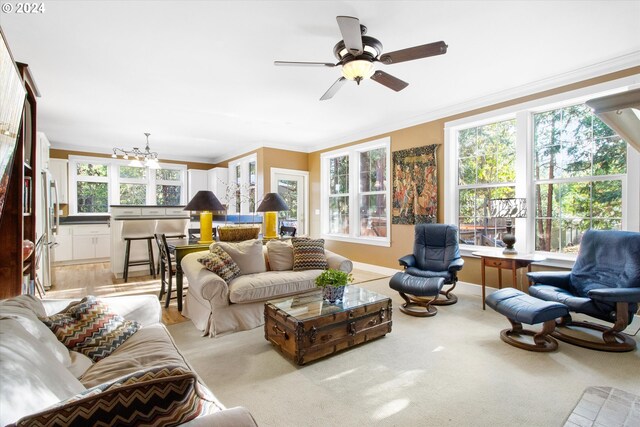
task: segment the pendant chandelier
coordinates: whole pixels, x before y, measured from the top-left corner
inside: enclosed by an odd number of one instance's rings
[[[146,146],[143,152],[137,147],[135,147],[131,150],[127,150],[120,148],[114,147],[113,150],[112,158],[118,158],[118,154],[122,155],[122,159],[127,160],[132,159],[128,166],[141,167],[145,166],[151,169],[159,169],[160,167],[158,161],[158,153],[150,151],[149,140],[150,133],[143,133],[146,137]]]

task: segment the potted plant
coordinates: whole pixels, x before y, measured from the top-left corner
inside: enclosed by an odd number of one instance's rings
[[[347,273],[343,271],[334,269],[327,269],[318,276],[315,281],[316,286],[323,289],[323,295],[324,299],[332,303],[334,303],[343,299],[345,287],[349,284],[353,282],[353,277],[351,273]]]

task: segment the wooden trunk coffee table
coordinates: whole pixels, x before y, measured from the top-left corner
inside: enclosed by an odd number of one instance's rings
[[[343,301],[333,304],[323,300],[322,291],[318,289],[307,293],[269,301],[265,305],[265,338],[280,350],[282,354],[291,359],[297,364],[301,365],[386,335],[391,332],[392,320],[392,303],[389,297],[355,286],[348,286],[345,290]]]

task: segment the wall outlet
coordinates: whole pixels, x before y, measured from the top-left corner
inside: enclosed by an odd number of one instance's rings
[[[320,210],[319,209],[315,209],[315,215],[320,215]]]
[[[58,211],[58,215],[62,216],[64,213],[65,212],[61,209],[59,210]]]

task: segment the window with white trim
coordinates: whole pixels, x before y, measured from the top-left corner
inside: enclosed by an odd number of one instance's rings
[[[222,204],[228,204],[229,208],[229,213],[236,214],[250,214],[255,213],[257,196],[257,156],[254,154],[229,163],[228,167],[229,173],[229,184],[227,187],[227,193]]]
[[[321,154],[321,209],[322,213],[321,226],[323,237],[336,240],[354,241],[370,244],[388,246],[390,241],[390,191],[389,187],[390,167],[390,138],[382,139],[344,148],[339,150]]]
[[[161,163],[159,169],[152,169],[131,165],[128,161],[116,159],[93,158],[82,156],[69,156],[70,170],[70,214],[96,214],[109,212],[109,205],[121,204],[126,205],[185,205],[185,189],[186,165],[167,164]]]
[[[620,229],[637,231],[640,227],[640,190],[630,185],[640,177],[640,155],[594,115],[584,102],[622,87],[608,83],[458,120],[445,124],[445,194],[452,196],[445,199],[445,222],[459,224],[461,250],[468,253],[482,246],[502,246],[501,239],[506,228],[505,219],[490,218],[487,205],[492,199],[519,197],[527,200],[527,218],[515,219],[516,248],[521,252],[540,252],[552,259],[574,259],[584,232],[588,229]]]

